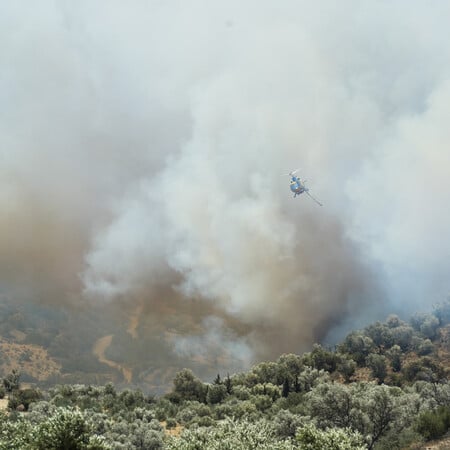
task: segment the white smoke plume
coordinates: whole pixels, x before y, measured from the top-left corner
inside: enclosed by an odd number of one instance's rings
[[[145,312],[167,320],[166,298],[175,310],[194,298],[205,307],[193,309],[190,321],[179,324],[173,352],[186,353],[208,340],[210,355],[218,348],[244,363],[290,351],[300,351],[348,323],[365,323],[390,311],[429,306],[449,291],[450,221],[449,143],[450,93],[450,41],[446,38],[449,6],[443,3],[399,2],[286,2],[276,6],[271,1],[173,2],[146,1],[12,2],[0,6],[1,183],[0,204],[3,217],[0,233],[1,282],[4,290],[52,302],[123,300],[145,304]],[[321,208],[305,197],[292,198],[286,173],[296,167],[325,207]]]

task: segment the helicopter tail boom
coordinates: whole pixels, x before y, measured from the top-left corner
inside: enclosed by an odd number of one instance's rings
[[[309,193],[309,190],[306,190],[305,193],[315,202],[320,206],[322,206],[324,205],[320,202]]]

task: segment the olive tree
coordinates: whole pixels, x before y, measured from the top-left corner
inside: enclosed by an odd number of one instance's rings
[[[196,377],[190,369],[184,369],[179,372],[176,375],[173,382],[174,384],[174,392],[179,394],[183,400],[196,400],[202,402],[206,402],[207,387],[201,380]]]

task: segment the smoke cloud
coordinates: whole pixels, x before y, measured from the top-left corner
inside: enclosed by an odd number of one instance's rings
[[[426,308],[449,292],[450,244],[449,120],[450,116],[450,44],[447,38],[448,4],[412,2],[322,2],[320,7],[308,2],[289,1],[275,7],[270,1],[182,2],[175,1],[40,2],[38,6],[25,1],[0,6],[0,73],[0,202],[3,218],[0,231],[0,278],[4,291],[56,304],[125,302],[131,308],[140,305],[144,316],[152,317],[172,331],[167,340],[175,355],[230,361],[235,368],[285,352],[305,350],[313,343],[390,312]],[[325,207],[321,208],[305,197],[292,199],[288,177],[281,176],[296,167]]]

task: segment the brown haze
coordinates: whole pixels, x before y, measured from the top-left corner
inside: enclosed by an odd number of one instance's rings
[[[449,189],[450,45],[447,35],[448,5],[416,2],[323,2],[317,7],[311,2],[288,1],[276,6],[271,1],[191,2],[29,2],[3,3],[0,15],[0,184],[0,261],[2,290],[10,295],[58,305],[121,304],[132,321],[123,325],[137,340],[145,332],[158,332],[173,352],[169,358],[186,357],[240,369],[255,360],[307,349],[313,341],[322,340],[393,310],[408,310],[440,299],[449,291],[450,229]],[[307,198],[292,198],[286,173],[297,166],[324,207],[319,207]]]

